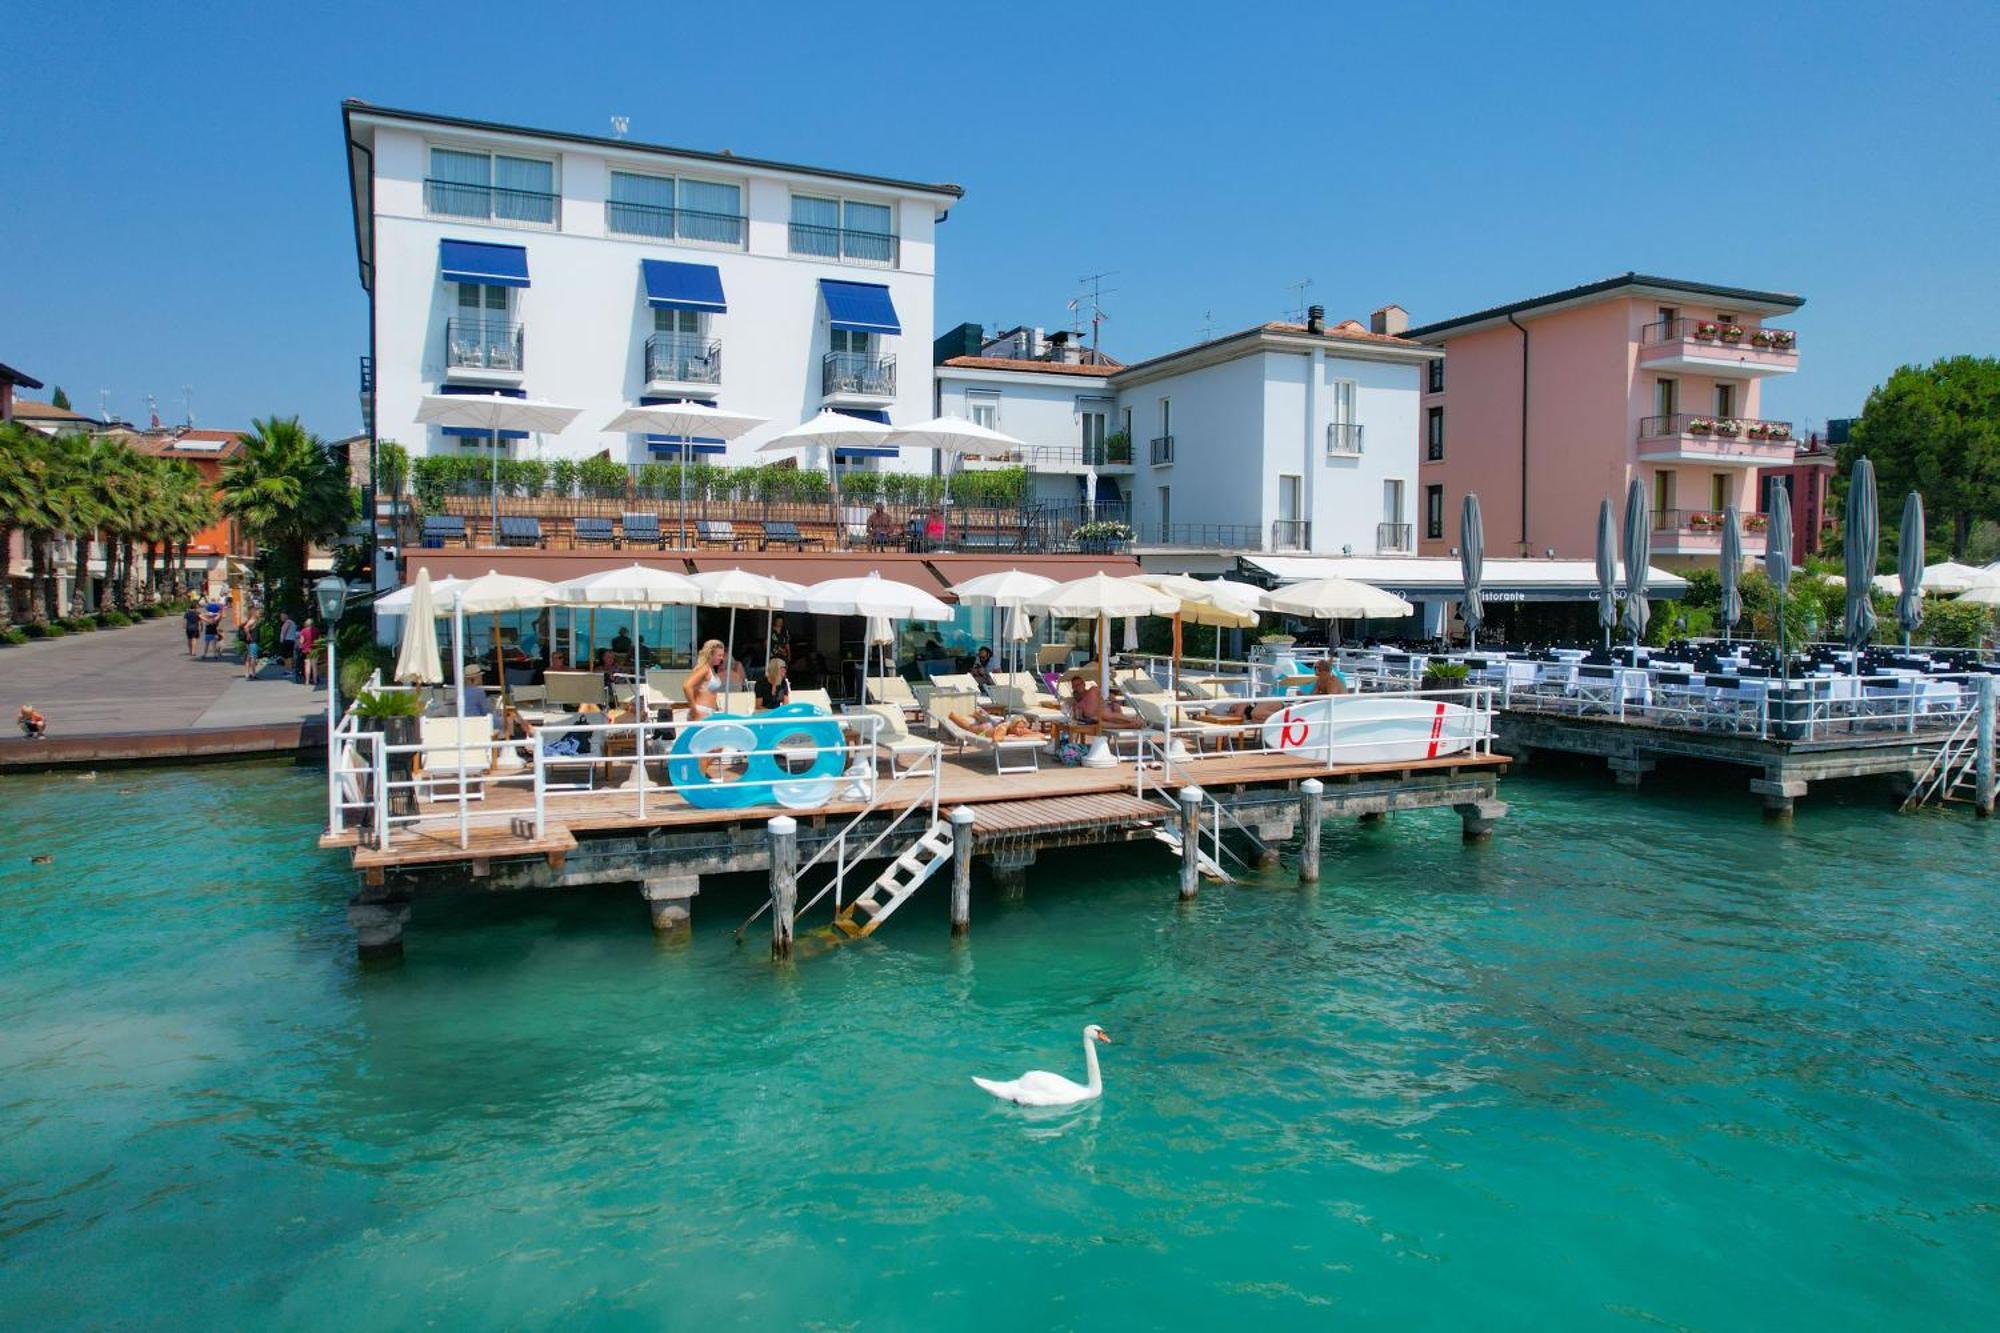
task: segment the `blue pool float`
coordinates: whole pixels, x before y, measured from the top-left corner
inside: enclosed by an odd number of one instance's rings
[[[734,809],[777,803],[788,808],[807,809],[825,804],[837,789],[846,768],[843,733],[821,706],[798,702],[755,715],[756,727],[743,715],[718,713],[682,731],[675,741],[667,763],[669,782],[690,805],[704,809]],[[709,757],[722,751],[746,756],[743,774],[723,782],[707,776],[699,765]],[[801,772],[789,773],[773,749],[814,750],[812,762]],[[793,726],[774,726],[770,719],[794,719]]]

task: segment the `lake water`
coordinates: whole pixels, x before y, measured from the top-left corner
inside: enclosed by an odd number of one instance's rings
[[[1045,857],[1016,906],[977,886],[970,944],[948,942],[941,887],[916,899],[875,940],[774,971],[765,936],[730,942],[758,888],[738,880],[698,899],[691,944],[656,946],[635,890],[420,904],[400,966],[358,969],[342,908],[352,884],[340,858],[311,848],[322,790],[310,772],[261,765],[0,781],[0,1325],[331,1328],[483,1325],[993,1327],[1671,1326],[1823,1329],[1992,1325],[2000,1281],[2000,916],[1992,871],[2000,827],[1959,815],[1893,816],[1875,791],[1805,801],[1792,828],[1767,825],[1739,784],[1653,782],[1636,798],[1594,777],[1508,778],[1509,816],[1490,845],[1462,847],[1451,814],[1328,826],[1326,880],[1309,892],[1284,870],[1177,907],[1169,853],[1154,846]],[[967,1080],[1045,1066],[1080,1077],[1080,1028],[1106,1026],[1104,1101],[1081,1111],[1030,1114],[992,1101]]]

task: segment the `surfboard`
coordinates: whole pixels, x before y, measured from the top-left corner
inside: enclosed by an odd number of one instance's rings
[[[1470,751],[1475,741],[1476,713],[1463,705],[1440,700],[1391,696],[1348,695],[1312,697],[1291,705],[1264,720],[1261,737],[1266,750],[1329,755],[1333,765],[1391,763],[1435,758]]]

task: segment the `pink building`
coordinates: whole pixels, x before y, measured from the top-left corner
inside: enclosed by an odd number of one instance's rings
[[[1821,555],[1827,535],[1837,526],[1838,515],[1830,501],[1829,487],[1837,466],[1837,455],[1834,446],[1814,435],[1801,444],[1789,464],[1780,467],[1764,466],[1758,469],[1759,513],[1771,513],[1774,481],[1784,481],[1792,520],[1792,563],[1800,566],[1808,555]]]
[[[1593,554],[1599,502],[1609,496],[1620,514],[1630,478],[1644,478],[1655,513],[1652,551],[1662,569],[1714,565],[1719,556],[1721,510],[1734,503],[1745,518],[1744,555],[1761,557],[1764,539],[1755,478],[1759,466],[1791,464],[1797,447],[1790,424],[1760,419],[1760,381],[1797,370],[1797,335],[1765,322],[1801,306],[1798,296],[1629,274],[1413,329],[1406,336],[1443,350],[1425,378],[1420,414],[1420,553],[1444,555],[1457,545],[1461,499],[1469,490],[1480,495],[1489,554],[1586,558]]]

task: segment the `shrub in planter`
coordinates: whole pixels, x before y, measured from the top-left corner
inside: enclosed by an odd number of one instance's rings
[[[1740,341],[1745,335],[1745,331],[1741,326],[1733,324],[1721,327],[1719,335],[1723,341],[1732,343]]]
[[[1134,534],[1133,529],[1125,522],[1114,520],[1098,520],[1077,525],[1073,534],[1080,552],[1106,554],[1115,550],[1120,544],[1131,540]]]
[[[626,488],[628,473],[624,465],[608,458],[592,457],[581,461],[578,467],[577,479],[580,490],[584,495],[602,498],[622,496]]]
[[[1426,667],[1421,684],[1425,689],[1448,689],[1464,687],[1469,679],[1470,670],[1467,664],[1462,662],[1432,662]]]
[[[1759,328],[1751,334],[1751,340],[1754,346],[1761,348],[1770,348],[1773,343],[1773,335],[1769,332]]]
[[[1768,528],[1768,516],[1761,514],[1747,515],[1744,521],[1746,530],[1752,532],[1765,532]]]
[[[1747,434],[1750,439],[1761,440],[1767,438],[1768,429],[1763,423],[1754,423],[1749,426]]]
[[[1787,350],[1793,348],[1796,343],[1796,333],[1788,330],[1772,330],[1771,334],[1772,346],[1779,350]]]
[[[1773,441],[1784,441],[1791,439],[1791,429],[1787,423],[1770,423],[1767,427],[1767,438]]]

